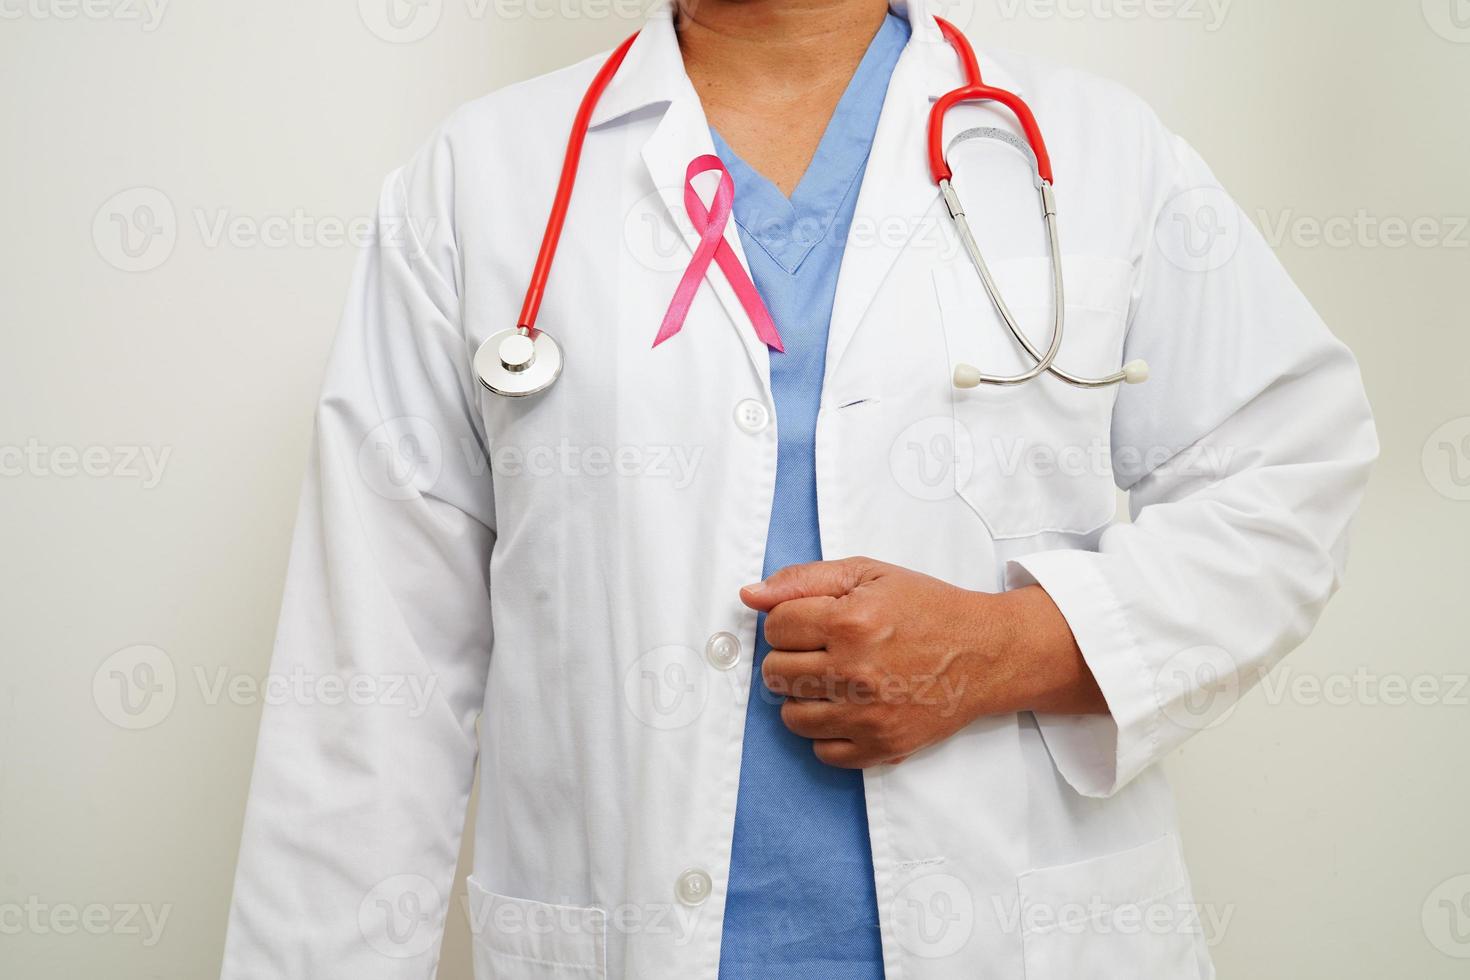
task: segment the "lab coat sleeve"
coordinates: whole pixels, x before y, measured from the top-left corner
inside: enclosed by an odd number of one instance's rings
[[[1038,716],[1038,725],[1059,772],[1077,792],[1090,797],[1108,797],[1213,721],[1307,636],[1343,576],[1349,527],[1379,447],[1357,365],[1295,287],[1267,244],[1190,147],[1158,128],[1152,171],[1143,181],[1137,269],[1124,357],[1150,360],[1152,380],[1120,391],[1112,423],[1113,468],[1120,487],[1129,491],[1132,521],[1107,528],[1095,550],[1045,551],[1007,563],[1007,587],[1041,584],[1063,612],[1106,700],[1110,715],[1090,717]]]
[[[235,881],[222,974],[226,980],[381,980],[434,975],[476,759],[475,725],[483,700],[491,643],[488,566],[494,535],[493,506],[480,426],[460,321],[451,197],[452,159],[432,146],[410,166],[388,178],[380,199],[375,239],[359,260],[317,413],[308,471],[301,499],[263,714]]]

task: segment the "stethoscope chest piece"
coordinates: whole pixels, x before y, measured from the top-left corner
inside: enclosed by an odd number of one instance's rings
[[[557,342],[544,331],[531,332],[519,327],[497,332],[482,343],[474,356],[474,367],[481,384],[492,393],[510,397],[529,396],[546,390],[559,378],[563,367],[563,355]]]

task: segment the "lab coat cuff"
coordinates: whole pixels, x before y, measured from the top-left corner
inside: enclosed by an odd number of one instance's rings
[[[1108,557],[1092,552],[1067,550],[1037,553],[1006,563],[1006,589],[1040,585],[1062,612],[1105,699],[1109,715],[1036,715],[1038,727],[1059,774],[1082,796],[1098,798],[1112,796],[1161,756],[1159,722],[1161,714],[1155,685],[1122,602],[1104,574]]]

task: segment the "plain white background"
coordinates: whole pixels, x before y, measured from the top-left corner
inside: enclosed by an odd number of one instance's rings
[[[382,179],[460,102],[607,47],[641,20],[633,0],[259,0],[246,4],[128,0],[0,0],[0,324],[0,542],[0,656],[0,975],[16,978],[201,978],[216,973],[267,661],[315,394],[360,235]],[[1349,581],[1314,637],[1225,720],[1171,759],[1198,894],[1223,978],[1453,978],[1470,971],[1470,804],[1466,546],[1470,544],[1470,344],[1464,291],[1470,279],[1470,4],[1463,0],[959,0],[947,10],[986,45],[1021,48],[1114,77],[1139,90],[1213,165],[1335,329],[1360,355],[1385,447],[1359,524]],[[441,976],[468,978],[467,930],[454,916]]]

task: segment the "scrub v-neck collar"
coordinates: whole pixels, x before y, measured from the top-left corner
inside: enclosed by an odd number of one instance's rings
[[[794,274],[814,247],[834,232],[833,223],[848,195],[857,193],[857,180],[864,171],[873,136],[886,94],[887,83],[911,32],[906,20],[889,13],[877,32],[836,107],[810,163],[789,200],[775,184],[742,160],[712,127],[711,132],[718,154],[730,171],[736,189],[732,215],[747,237],[761,246],[788,274]],[[834,230],[844,235],[846,228]]]

